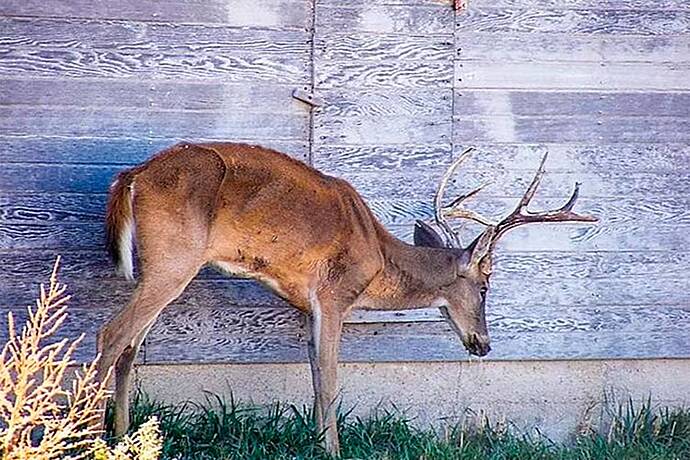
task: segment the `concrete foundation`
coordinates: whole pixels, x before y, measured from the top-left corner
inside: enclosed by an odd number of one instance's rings
[[[615,407],[612,397],[619,402],[629,398],[641,402],[651,396],[654,406],[690,406],[690,360],[616,360],[612,361],[509,361],[421,363],[349,363],[341,365],[340,371],[344,408],[354,408],[355,413],[365,415],[375,408],[395,406],[418,424],[438,426],[461,421],[469,414],[487,415],[494,421],[510,420],[520,429],[530,432],[536,430],[554,440],[564,440],[577,431],[598,424],[603,409]],[[156,399],[172,402],[202,399],[204,391],[227,395],[232,393],[236,399],[261,404],[280,401],[301,405],[311,403],[312,391],[308,364],[253,364],[247,365],[148,365],[137,368],[138,385]]]

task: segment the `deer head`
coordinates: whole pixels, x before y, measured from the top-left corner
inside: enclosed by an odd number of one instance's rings
[[[527,208],[537,189],[545,171],[544,166],[548,155],[544,155],[536,174],[514,211],[502,220],[495,222],[473,211],[463,207],[462,203],[482,190],[483,186],[456,198],[448,204],[444,206],[444,193],[450,179],[456,170],[471,153],[474,149],[469,147],[447,169],[440,182],[434,200],[434,221],[443,234],[443,238],[429,225],[421,221],[416,222],[414,234],[415,245],[443,249],[444,254],[451,256],[455,273],[454,282],[441,288],[442,295],[438,305],[441,312],[461,339],[467,350],[472,354],[479,356],[485,356],[491,349],[485,314],[486,297],[490,286],[489,281],[492,270],[492,254],[500,237],[509,230],[528,223],[553,222],[597,222],[595,217],[578,214],[572,211],[578,197],[580,184],[576,183],[572,194],[568,201],[559,209],[539,212],[530,212]],[[485,230],[466,248],[461,243],[458,233],[454,231],[447,220],[452,218],[469,220],[485,225]]]

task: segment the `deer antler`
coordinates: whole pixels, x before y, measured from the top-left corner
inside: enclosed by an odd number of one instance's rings
[[[459,206],[462,201],[473,196],[482,189],[482,186],[468,193],[457,198],[448,206],[443,206],[443,197],[449,181],[455,171],[474,150],[474,147],[469,147],[449,166],[442,177],[434,199],[434,212],[435,222],[441,230],[445,237],[447,245],[451,247],[462,247],[458,234],[453,230],[447,221],[447,217],[463,217],[479,221],[483,223],[488,221],[472,211],[464,209]]]
[[[443,195],[450,179],[455,171],[460,165],[472,152],[475,148],[471,147],[464,151],[448,168],[441,179],[434,201],[435,221],[444,234],[448,246],[462,247],[458,235],[447,222],[447,218],[459,218],[471,220],[492,228],[493,235],[490,250],[494,247],[501,235],[511,229],[528,223],[549,222],[595,222],[599,219],[592,216],[578,214],[572,211],[578,197],[580,184],[576,182],[574,191],[566,203],[560,209],[531,213],[527,208],[535,194],[545,171],[545,163],[549,154],[545,154],[533,179],[515,210],[505,218],[497,223],[475,212],[461,206],[462,202],[475,195],[484,188],[486,184],[456,198],[448,206],[443,206]]]
[[[434,212],[435,222],[441,230],[445,237],[447,245],[453,247],[462,247],[458,234],[454,231],[448,223],[446,218],[463,218],[475,221],[488,226],[495,226],[496,223],[471,210],[461,207],[461,203],[467,199],[472,197],[482,190],[486,185],[485,184],[467,193],[456,198],[447,206],[443,206],[443,195],[450,179],[455,171],[471,153],[475,150],[474,147],[468,147],[448,168],[441,179],[434,201]]]
[[[576,182],[574,190],[567,202],[560,209],[537,212],[529,212],[527,208],[536,191],[545,172],[545,163],[548,156],[548,152],[542,159],[539,167],[531,183],[514,211],[496,225],[496,232],[492,243],[492,247],[502,234],[513,228],[529,223],[550,222],[565,222],[569,221],[578,222],[596,222],[598,219],[592,216],[578,214],[572,211],[578,197],[580,184]]]

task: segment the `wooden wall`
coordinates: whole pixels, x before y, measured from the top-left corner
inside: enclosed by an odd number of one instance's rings
[[[63,255],[62,277],[74,295],[67,334],[88,333],[79,358],[93,356],[95,331],[128,298],[133,286],[115,276],[102,248],[102,223],[105,192],[115,172],[178,140],[230,139],[273,146],[354,184],[388,228],[409,241],[414,219],[431,217],[430,197],[445,166],[469,144],[479,149],[453,186],[457,192],[491,179],[492,184],[476,201],[476,209],[497,216],[510,210],[526,186],[543,153],[549,151],[548,174],[534,204],[548,207],[568,195],[575,180],[583,182],[580,209],[601,217],[601,224],[540,226],[517,229],[501,243],[488,309],[494,350],[488,359],[690,357],[690,146],[690,4],[682,0],[471,0],[469,10],[455,13],[448,0],[210,0],[203,5],[187,0],[71,0],[4,0],[0,6],[0,315],[12,310],[20,319],[38,281],[45,280],[55,253]],[[301,316],[251,281],[229,280],[205,270],[180,298],[164,312],[144,345],[142,362],[289,362],[306,360]],[[468,357],[455,337],[433,309],[400,313],[355,313],[346,327],[342,355],[348,361],[460,360]],[[316,94],[325,102],[316,110],[290,96],[296,87]]]

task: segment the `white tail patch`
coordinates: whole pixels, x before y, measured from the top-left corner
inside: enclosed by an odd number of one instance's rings
[[[120,264],[117,268],[118,273],[122,275],[129,280],[134,280],[133,257],[134,233],[134,219],[132,209],[132,205],[134,190],[132,182],[129,187],[129,191],[130,195],[127,201],[129,209],[127,214],[128,218],[123,225],[119,236],[118,247]]]
[[[129,218],[123,227],[120,235],[119,236],[119,242],[118,246],[120,265],[117,270],[122,275],[129,280],[134,280],[133,265],[133,244],[134,234],[133,219]]]

